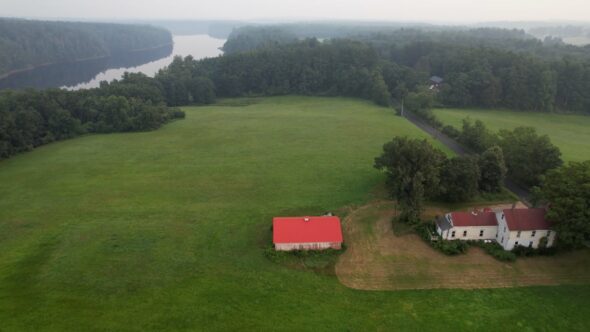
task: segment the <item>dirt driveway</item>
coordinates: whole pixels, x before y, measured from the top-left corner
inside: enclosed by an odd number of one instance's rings
[[[478,248],[470,248],[467,254],[456,256],[447,256],[433,249],[415,234],[397,236],[392,232],[391,221],[394,214],[393,203],[385,201],[378,201],[355,210],[343,222],[344,236],[349,248],[339,259],[336,265],[336,273],[341,283],[351,288],[367,290],[387,290],[449,288],[493,288],[522,286],[590,283],[590,251],[586,250],[549,257],[520,258],[514,263],[499,262]],[[428,214],[441,214],[444,212],[431,209]]]

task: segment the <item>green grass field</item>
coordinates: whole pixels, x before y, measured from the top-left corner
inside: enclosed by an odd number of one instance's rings
[[[438,109],[433,112],[443,123],[452,125],[459,129],[461,128],[463,119],[469,116],[473,119],[481,119],[491,130],[496,131],[503,129],[511,129],[520,126],[531,126],[536,128],[539,133],[549,135],[553,143],[561,149],[563,161],[577,161],[590,160],[590,116],[553,114],[491,110],[442,109]]]
[[[384,177],[371,166],[383,143],[398,134],[424,138],[424,133],[390,111],[365,102],[347,99],[286,97],[264,99],[255,104],[225,102],[223,106],[186,108],[188,118],[170,124],[155,132],[88,136],[45,146],[0,163],[0,331],[75,331],[218,330],[222,331],[275,330],[309,331],[424,330],[498,330],[582,331],[590,329],[590,286],[540,287],[490,290],[360,291],[343,287],[335,276],[291,269],[271,262],[263,254],[271,222],[274,215],[312,214],[368,201]]]

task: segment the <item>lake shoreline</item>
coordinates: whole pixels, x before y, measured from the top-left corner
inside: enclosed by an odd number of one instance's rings
[[[118,54],[111,54],[109,55],[84,58],[67,61],[53,62],[41,64],[11,71],[4,74],[0,74],[0,80],[8,79],[12,76],[37,69],[54,65],[59,65],[70,64],[103,59],[107,59],[117,55]],[[162,48],[169,46],[174,46],[173,40],[171,43],[167,43],[152,47],[137,49],[125,52],[119,54],[130,54],[147,51],[154,50]]]

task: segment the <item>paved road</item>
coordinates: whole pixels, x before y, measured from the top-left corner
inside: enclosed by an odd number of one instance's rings
[[[464,147],[454,140],[437,129],[433,127],[411,112],[405,111],[404,113],[404,117],[434,138],[442,143],[457,154],[462,156],[467,155],[474,154],[474,152]],[[531,207],[530,199],[531,193],[525,188],[515,183],[509,179],[505,179],[505,187],[513,193],[518,196],[521,201],[527,206]]]

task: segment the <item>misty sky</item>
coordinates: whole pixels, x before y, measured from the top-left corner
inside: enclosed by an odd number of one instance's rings
[[[171,18],[182,19],[308,19],[338,19],[451,22],[502,21],[526,20],[530,21],[565,20],[590,21],[590,0],[245,0],[62,0],[0,0],[0,16],[12,16],[36,18],[86,18],[109,19]]]

